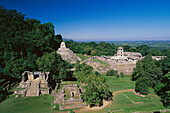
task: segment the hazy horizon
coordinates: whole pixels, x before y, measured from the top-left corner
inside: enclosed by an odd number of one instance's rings
[[[80,0],[82,1],[76,0],[47,0],[49,1],[41,0],[31,0],[27,1],[21,0],[0,0],[0,5],[6,8],[11,9],[15,9],[20,12],[26,15],[26,17],[33,18],[39,20],[43,23],[51,22],[55,27],[55,33],[60,34],[65,38],[76,40],[94,40],[117,41],[124,41],[147,40],[170,40],[170,1],[166,0]]]

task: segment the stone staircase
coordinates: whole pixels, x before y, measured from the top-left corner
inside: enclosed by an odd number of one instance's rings
[[[37,81],[32,81],[30,87],[27,91],[26,96],[39,96],[39,82]]]

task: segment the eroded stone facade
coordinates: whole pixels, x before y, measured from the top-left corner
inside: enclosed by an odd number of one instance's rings
[[[82,91],[84,91],[80,88],[79,88],[77,84],[70,84],[72,85],[67,85],[63,86],[63,87],[60,91],[60,92],[56,94],[54,101],[54,104],[59,104],[59,108],[60,110],[69,109],[78,108],[86,106],[86,104],[80,96]],[[67,100],[65,99],[66,95],[65,93],[67,89],[68,90],[69,90],[70,99],[69,97]]]
[[[22,97],[31,96],[37,96],[45,94],[49,94],[49,89],[50,89],[48,85],[49,73],[50,72],[39,72],[41,71],[34,72],[26,71],[22,73],[22,82],[21,80],[20,84],[14,92],[14,94],[22,94]]]
[[[73,51],[68,48],[66,48],[66,46],[65,42],[62,42],[59,49],[58,48],[57,53],[61,55],[62,59],[67,61],[71,63],[76,63],[80,61],[81,60],[78,56],[73,53]]]
[[[114,70],[118,71],[118,73],[119,75],[122,71],[123,73],[123,74],[127,75],[131,75],[133,71],[133,67],[134,68],[136,67],[136,63],[137,61],[142,59],[144,58],[141,53],[131,52],[125,52],[123,51],[123,47],[118,47],[117,53],[113,56],[94,56],[89,59],[86,60],[85,63],[93,67],[94,70],[100,73],[105,73],[110,70]],[[152,56],[152,58],[156,60],[160,60],[162,58],[166,56]],[[96,59],[106,63],[107,65],[102,64],[93,60],[94,59]]]

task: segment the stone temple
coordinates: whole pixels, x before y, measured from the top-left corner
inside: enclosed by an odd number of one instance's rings
[[[20,84],[14,92],[14,94],[20,94],[23,96],[21,97],[32,96],[37,96],[45,94],[49,94],[50,89],[49,86],[48,82],[49,78],[49,73],[51,72],[43,72],[39,71],[35,72],[25,71],[22,73],[22,82],[21,80]]]
[[[76,63],[80,61],[81,60],[78,56],[73,53],[73,51],[68,48],[66,48],[66,46],[65,42],[62,42],[59,49],[58,48],[57,53],[61,55],[62,59],[67,61],[71,63]]]
[[[115,55],[110,58],[118,63],[127,62],[136,62],[141,59],[143,58],[141,53],[133,52],[124,52],[123,47],[118,47],[117,52]]]
[[[113,56],[94,56],[89,59],[88,59],[84,62],[87,62],[85,63],[93,67],[94,70],[100,73],[105,73],[110,70],[114,70],[118,71],[118,74],[122,73],[121,72],[126,75],[131,75],[133,71],[133,67],[134,68],[136,67],[136,63],[137,61],[142,59],[144,58],[141,53],[133,52],[124,52],[123,47],[118,47],[117,49],[117,53]],[[159,60],[165,57],[166,56],[152,56],[152,59]],[[108,64],[109,65],[102,65],[101,63],[97,62],[96,63],[93,59],[101,60],[102,61]]]

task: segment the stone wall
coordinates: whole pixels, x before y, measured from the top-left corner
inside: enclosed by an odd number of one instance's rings
[[[49,89],[40,89],[40,93],[43,95],[44,94],[49,94]]]
[[[14,94],[23,94],[24,90],[25,89],[16,89],[14,92]]]
[[[78,108],[86,106],[85,102],[84,104],[83,101],[80,96],[81,93],[80,92],[81,89],[79,88],[77,84],[70,84],[72,85],[67,85],[63,86],[63,87],[57,95],[56,93],[56,96],[54,100],[54,104],[59,104],[59,109],[62,110],[67,109],[71,109]],[[67,100],[64,99],[65,94],[65,90],[68,89],[69,89],[71,97],[72,98],[70,98]],[[75,99],[74,97],[74,93],[76,96],[79,96],[79,99]]]
[[[133,68],[137,67],[136,66],[136,61],[132,61],[128,60],[128,61],[124,59],[118,61],[114,59],[113,61],[112,56],[94,56],[91,58],[86,60],[85,63],[93,67],[94,70],[100,73],[108,73],[106,72],[110,70],[114,70],[118,71],[118,75],[119,74],[122,72],[123,72],[123,74],[127,75],[131,75],[133,71]],[[109,65],[104,65],[96,61],[93,61],[93,59],[95,59],[99,60],[108,64]]]
[[[76,103],[80,103],[84,101],[81,99],[74,99],[64,100],[63,98],[62,103],[63,104],[67,104]]]
[[[62,105],[64,106],[59,105],[59,108],[60,110],[71,109],[83,107],[85,107],[87,105],[84,103],[80,104],[70,105]]]

